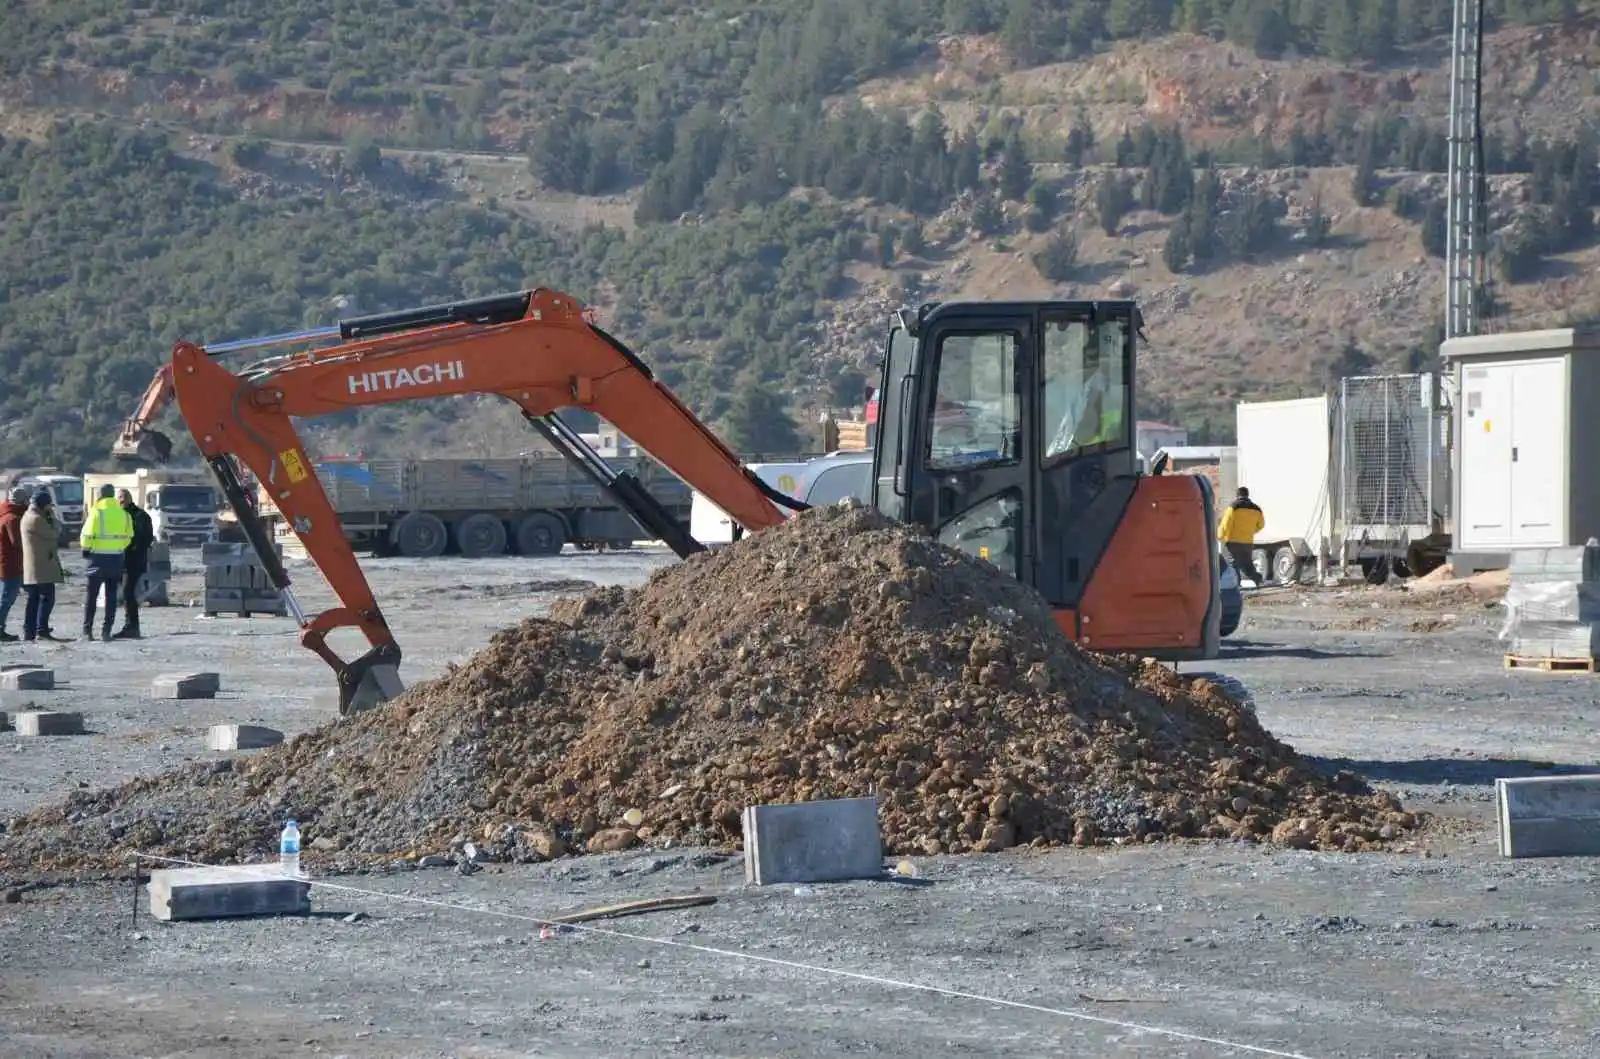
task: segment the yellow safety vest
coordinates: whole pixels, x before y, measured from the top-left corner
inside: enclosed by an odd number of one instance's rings
[[[1102,413],[1098,427],[1090,439],[1082,443],[1085,446],[1102,443],[1113,443],[1120,439],[1122,428],[1122,411],[1120,407],[1114,407]]]
[[[93,505],[81,531],[80,546],[83,550],[104,554],[120,554],[126,550],[133,537],[133,521],[127,511],[113,498],[102,498]]]

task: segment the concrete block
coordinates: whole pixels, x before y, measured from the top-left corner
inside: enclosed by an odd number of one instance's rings
[[[54,670],[36,666],[26,667],[8,667],[0,671],[0,689],[15,691],[44,691],[53,690],[55,686]]]
[[[280,914],[304,914],[310,911],[309,882],[283,875],[275,864],[234,867],[210,867],[154,870],[147,885],[150,913],[159,920],[178,921]]]
[[[225,751],[259,749],[280,744],[285,740],[282,732],[264,726],[225,724],[212,726],[208,731],[208,749],[215,751]]]
[[[1577,856],[1600,856],[1600,774],[1572,776],[1530,777],[1495,780],[1500,855],[1510,858]]]
[[[805,882],[821,882],[874,877],[882,874],[882,848],[876,797],[745,807],[743,818],[745,882],[760,885]]]
[[[158,676],[152,684],[152,694],[154,698],[169,699],[210,699],[215,697],[220,688],[220,674],[209,672],[185,674],[166,674]]]
[[[82,714],[78,713],[43,711],[20,712],[16,718],[17,733],[22,736],[55,736],[83,734]]]

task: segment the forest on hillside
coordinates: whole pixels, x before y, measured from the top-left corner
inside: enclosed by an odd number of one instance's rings
[[[555,190],[636,192],[637,232],[549,230],[507,212],[384,184],[396,167],[369,139],[354,137],[341,163],[367,192],[245,197],[213,165],[179,155],[167,135],[96,122],[61,123],[45,141],[0,141],[0,379],[0,462],[94,462],[175,339],[273,333],[363,312],[548,284],[617,306],[612,324],[702,416],[726,424],[740,446],[774,451],[790,436],[781,395],[831,386],[840,404],[858,395],[861,376],[842,361],[821,367],[802,347],[821,304],[842,294],[850,262],[890,263],[922,249],[923,223],[961,198],[978,233],[1000,237],[1015,223],[1051,236],[1034,262],[1046,277],[1070,286],[1076,272],[1075,216],[1086,212],[1109,232],[1136,207],[1172,218],[1164,258],[1175,271],[1204,271],[1266,251],[1283,232],[1269,200],[1226,192],[1214,169],[1223,164],[1353,166],[1356,197],[1421,224],[1429,251],[1442,249],[1442,206],[1387,190],[1384,169],[1443,170],[1444,131],[1391,109],[1360,115],[1346,109],[1277,143],[1250,138],[1193,148],[1179,129],[1146,126],[1100,143],[1085,119],[1051,136],[1028,136],[1006,121],[954,136],[935,112],[911,116],[821,105],[830,92],[914,57],[940,32],[994,30],[1036,62],[1074,54],[1107,38],[1183,28],[1248,41],[1258,50],[1299,49],[1339,56],[1345,15],[1400,48],[1448,15],[1448,2],[1393,0],[1323,3],[1115,0],[1110,3],[887,0],[883,5],[719,3],[690,16],[671,3],[570,2],[551,20],[516,18],[527,4],[439,3],[414,15],[439,22],[423,56],[414,25],[376,14],[384,5],[169,0],[151,5],[168,28],[135,33],[125,4],[64,0],[0,42],[0,66],[12,73],[53,61],[93,62],[153,75],[214,72],[260,85],[290,79],[348,97],[352,78],[450,122],[477,121],[501,100],[495,93],[458,99],[462,71],[475,71],[480,89],[515,61],[536,63],[554,40],[596,49],[573,77],[523,71],[521,107],[542,96],[557,102],[527,144],[536,176]],[[1530,140],[1513,121],[1487,136],[1488,169],[1532,174],[1529,209],[1495,248],[1499,276],[1512,282],[1536,275],[1543,257],[1593,240],[1596,131],[1577,126],[1562,141]],[[1565,18],[1572,3],[1491,3],[1498,19]],[[270,168],[272,148],[249,138],[233,145],[231,163]],[[1121,171],[1092,182],[1094,201],[1075,201],[1073,174],[1105,166]],[[402,79],[441,74],[444,96]],[[517,57],[535,23],[547,37]],[[81,33],[40,33],[73,17]],[[826,205],[794,195],[807,187],[827,192]],[[436,53],[459,59],[447,72],[429,62]]]

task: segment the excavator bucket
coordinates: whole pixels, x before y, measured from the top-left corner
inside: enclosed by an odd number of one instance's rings
[[[372,709],[400,695],[406,689],[398,674],[399,650],[385,645],[344,666],[337,671],[340,695],[339,710],[342,717]]]
[[[353,687],[348,688],[341,682],[340,715],[345,716],[367,711],[396,697],[405,690],[396,667],[391,665],[377,665],[366,670],[357,680]]]
[[[111,454],[113,459],[120,462],[147,465],[165,464],[170,458],[173,444],[169,436],[159,430],[141,429],[117,438],[112,445]]]

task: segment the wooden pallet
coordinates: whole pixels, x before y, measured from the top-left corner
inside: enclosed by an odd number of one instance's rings
[[[1506,669],[1533,669],[1549,672],[1567,672],[1590,673],[1600,672],[1600,660],[1592,658],[1535,658],[1506,655],[1503,660]]]

